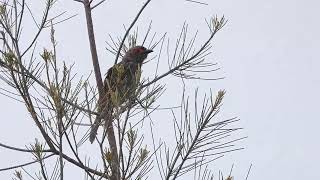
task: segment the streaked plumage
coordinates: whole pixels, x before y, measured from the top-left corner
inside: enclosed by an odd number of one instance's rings
[[[152,50],[149,50],[142,46],[135,46],[127,51],[122,60],[122,61],[110,68],[107,73],[106,77],[104,81],[104,90],[105,94],[104,97],[99,99],[98,104],[98,113],[105,114],[105,127],[109,125],[112,121],[112,115],[114,108],[119,106],[131,98],[135,93],[135,91],[140,79],[141,70],[141,66],[143,62],[147,57],[148,54],[152,52]],[[90,142],[92,143],[96,137],[97,131],[102,121],[102,117],[97,117],[91,129],[90,136]]]

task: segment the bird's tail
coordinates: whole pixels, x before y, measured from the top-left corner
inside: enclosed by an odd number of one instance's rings
[[[91,128],[90,135],[89,139],[92,144],[93,142],[96,137],[98,129],[101,123],[102,119],[100,116],[101,115],[98,115],[95,120]]]
[[[102,119],[106,120],[105,121],[105,127],[106,129],[110,121],[112,121],[112,108],[111,108],[108,106],[106,106],[99,114],[96,118],[91,128],[89,139],[92,144],[95,138],[96,138],[98,129],[99,127],[102,123]]]

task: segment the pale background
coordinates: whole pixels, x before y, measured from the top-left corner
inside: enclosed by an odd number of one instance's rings
[[[250,164],[253,164],[249,179],[255,180],[284,179],[320,179],[319,166],[320,157],[319,126],[318,109],[320,98],[318,93],[320,89],[319,62],[320,28],[318,19],[320,3],[315,0],[300,1],[296,0],[225,0],[205,1],[208,6],[177,0],[153,0],[142,16],[138,23],[141,30],[145,31],[150,20],[153,19],[153,30],[160,33],[168,32],[172,40],[177,35],[184,21],[188,21],[191,33],[199,29],[200,34],[198,44],[207,37],[208,32],[204,19],[216,14],[225,16],[229,21],[227,25],[214,39],[213,62],[218,62],[222,70],[212,76],[226,76],[226,79],[211,83],[206,82],[199,84],[202,90],[208,92],[209,88],[216,90],[222,88],[227,90],[227,95],[224,103],[223,110],[226,117],[237,116],[242,120],[237,124],[245,129],[238,135],[250,137],[236,145],[246,149],[226,155],[226,157],[216,161],[215,171],[221,170],[227,173],[234,162],[234,171],[235,179],[244,179]],[[61,58],[71,63],[75,62],[78,73],[87,75],[91,67],[90,56],[82,6],[70,0],[65,2],[59,1],[54,11],[60,12],[67,10],[69,15],[80,14],[74,18],[56,27],[59,52]],[[122,24],[128,25],[144,1],[120,0],[109,0],[103,5],[97,8],[93,14],[99,54],[103,73],[114,61],[104,61],[109,57],[105,50],[108,32],[118,37],[123,34]],[[34,137],[39,135],[34,125],[22,105],[4,96],[0,96],[2,113],[0,132],[0,141],[6,144],[19,147],[23,147],[34,141]],[[29,161],[31,157],[23,153],[18,153],[0,148],[0,168]],[[38,12],[42,12],[43,5],[36,0],[32,0],[31,5]],[[65,179],[82,179],[84,173],[70,173]],[[13,171],[0,172],[1,179],[11,179]],[[161,102],[174,98],[177,93],[169,91]],[[171,83],[171,77],[166,82],[169,88],[175,86]],[[39,49],[48,45],[42,41],[38,45]],[[166,58],[161,68],[163,73],[166,69]],[[148,76],[148,70],[144,70],[144,75]],[[165,133],[159,129],[158,134]],[[157,175],[154,171],[151,176]]]

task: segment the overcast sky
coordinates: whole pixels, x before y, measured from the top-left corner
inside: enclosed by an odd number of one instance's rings
[[[249,179],[255,180],[284,179],[320,179],[319,169],[320,153],[319,130],[320,124],[318,112],[320,98],[319,49],[320,45],[319,2],[315,0],[221,0],[203,1],[210,5],[203,5],[177,0],[153,0],[142,15],[138,23],[140,29],[143,33],[147,29],[149,21],[153,20],[153,30],[161,34],[167,32],[172,40],[179,32],[185,20],[189,25],[190,33],[199,30],[200,35],[196,46],[200,46],[208,35],[208,30],[204,19],[216,15],[224,15],[228,19],[228,23],[213,41],[213,49],[212,62],[218,62],[221,71],[211,76],[226,76],[224,80],[213,82],[191,82],[190,87],[198,86],[205,92],[209,92],[209,87],[215,91],[219,89],[226,89],[227,93],[222,110],[226,118],[236,116],[242,120],[236,125],[244,128],[241,133],[235,136],[248,136],[249,138],[235,145],[246,148],[241,151],[228,154],[223,158],[217,161],[216,167],[227,173],[233,163],[235,179],[244,179],[249,166],[253,164]],[[55,12],[67,11],[68,15],[78,14],[76,17],[56,27],[58,46],[58,56],[71,64],[75,62],[78,73],[88,75],[91,67],[90,55],[82,6],[72,0],[57,3]],[[110,57],[105,50],[108,33],[114,36],[120,36],[124,33],[122,24],[128,25],[144,1],[140,0],[109,0],[93,12],[99,57],[101,61],[101,68],[104,73],[114,61],[104,61]],[[2,125],[0,129],[0,142],[13,146],[22,147],[34,142],[34,137],[39,135],[34,125],[22,105],[4,96],[0,96],[2,111]],[[10,151],[0,148],[0,168],[29,161],[31,157],[23,154]],[[169,78],[166,82],[168,91],[160,102],[169,102],[177,93],[171,89],[175,87],[173,78]],[[44,4],[38,4],[37,0],[32,0],[30,6],[39,13]],[[14,171],[0,172],[1,179],[9,179]],[[41,49],[49,44],[41,40],[37,45]],[[166,58],[161,66],[160,71],[165,73],[166,67]],[[68,177],[83,177],[83,172]],[[153,71],[144,69],[144,76]],[[159,134],[164,131],[159,130]]]

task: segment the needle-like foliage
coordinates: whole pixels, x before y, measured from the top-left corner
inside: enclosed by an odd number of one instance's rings
[[[240,119],[235,118],[223,119],[218,115],[226,92],[222,89],[215,94],[206,95],[201,103],[196,89],[192,102],[186,94],[185,85],[193,80],[217,80],[223,77],[216,77],[211,73],[219,70],[217,63],[210,60],[213,39],[216,35],[226,24],[225,18],[212,17],[207,23],[209,30],[208,38],[204,40],[198,40],[198,32],[190,36],[189,30],[191,25],[184,23],[174,42],[164,33],[160,35],[152,32],[152,22],[146,27],[141,27],[143,34],[137,28],[136,23],[151,0],[147,0],[141,8],[121,37],[114,37],[111,32],[107,41],[107,51],[114,55],[116,64],[131,47],[142,45],[154,50],[155,55],[148,59],[142,67],[142,73],[137,75],[137,86],[132,97],[115,107],[112,115],[113,121],[111,128],[102,130],[94,145],[88,144],[88,137],[93,120],[98,116],[104,115],[97,113],[98,98],[104,95],[102,78],[95,41],[91,12],[105,1],[83,0],[73,0],[84,5],[89,40],[93,66],[93,74],[96,81],[92,83],[89,78],[73,72],[76,64],[69,64],[61,60],[57,55],[57,41],[54,26],[69,19],[74,16],[65,17],[65,12],[52,16],[51,11],[57,0],[45,0],[44,9],[41,19],[37,19],[30,7],[31,3],[26,0],[6,0],[0,2],[0,39],[2,45],[0,49],[0,75],[1,83],[0,94],[22,103],[29,115],[25,120],[36,125],[41,135],[35,138],[35,142],[23,148],[16,147],[0,143],[0,147],[32,155],[30,161],[4,168],[0,167],[0,172],[15,169],[14,179],[20,180],[27,179],[63,180],[66,174],[75,173],[67,172],[65,167],[70,164],[84,172],[86,179],[109,179],[113,180],[146,179],[152,174],[159,173],[159,179],[183,179],[184,175],[194,172],[194,179],[213,179],[213,173],[210,169],[209,165],[229,152],[243,149],[235,146],[235,142],[242,140],[242,137],[234,137],[239,128],[232,125]],[[162,139],[157,139],[153,122],[157,122],[155,117],[150,116],[160,111],[166,112],[172,115],[172,127],[174,146]],[[182,100],[179,106],[159,105],[159,100],[165,98],[164,92],[171,90],[165,81],[169,76],[182,80],[181,96]],[[49,31],[47,40],[52,44],[48,47],[38,47],[37,42],[41,34]],[[31,18],[35,24],[27,26],[36,30],[35,34],[26,34],[23,28],[25,18]],[[154,74],[150,75],[144,73],[143,66],[154,64]],[[98,151],[94,154],[89,153],[84,150],[90,145],[95,146]],[[160,67],[160,60],[167,60],[167,71]],[[99,162],[90,161],[90,157],[95,155],[101,158]],[[21,43],[21,38],[31,37],[27,43]],[[33,171],[26,168],[30,166],[38,167]],[[112,101],[117,101],[118,96],[112,96]],[[150,132],[144,131],[148,124]],[[233,179],[230,173],[226,180]],[[145,140],[151,137],[151,142]],[[13,114],[12,121],[16,120]],[[135,32],[130,31],[135,27]],[[194,104],[192,109],[189,104]]]

